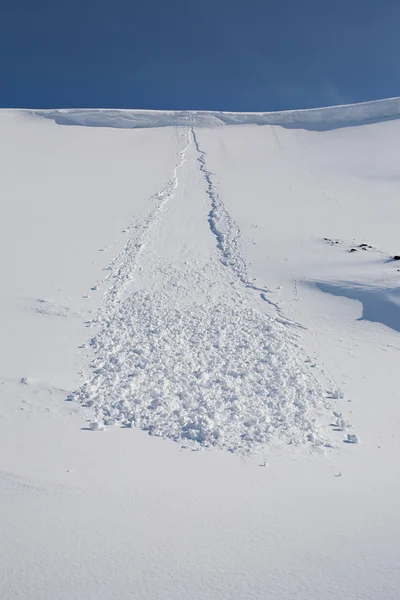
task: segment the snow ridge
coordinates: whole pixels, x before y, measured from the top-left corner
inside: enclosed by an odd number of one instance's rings
[[[355,104],[306,109],[270,112],[187,111],[162,111],[118,109],[65,109],[28,111],[29,113],[40,117],[54,120],[57,124],[66,125],[75,125],[95,127],[134,128],[163,127],[169,126],[200,127],[211,127],[229,125],[278,125],[290,128],[300,128],[312,130],[323,130],[341,127],[377,122],[389,119],[396,119],[400,117],[400,97]]]
[[[206,182],[206,192],[210,200],[211,208],[208,217],[209,226],[217,241],[217,246],[221,254],[221,263],[226,267],[230,268],[241,284],[247,288],[260,293],[261,299],[275,307],[278,313],[280,312],[279,307],[267,298],[269,290],[254,285],[249,279],[247,271],[246,263],[241,254],[240,246],[241,232],[240,228],[228,211],[215,183],[213,183],[212,176],[213,174],[208,170],[206,162],[206,154],[200,147],[193,127],[191,130],[195,147],[197,151],[200,170],[203,175]]]

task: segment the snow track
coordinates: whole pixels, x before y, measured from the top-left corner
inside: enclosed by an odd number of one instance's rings
[[[326,434],[316,419],[325,402],[324,393],[305,365],[305,358],[293,333],[278,321],[263,314],[261,292],[264,297],[267,290],[258,289],[249,282],[246,265],[240,251],[240,229],[229,213],[206,165],[206,153],[201,149],[195,131],[187,128],[179,136],[179,159],[169,182],[150,199],[153,207],[142,221],[129,227],[127,245],[110,265],[109,286],[96,324],[100,330],[91,343],[94,353],[93,376],[72,396],[83,405],[94,409],[96,421],[139,427],[154,435],[166,437],[197,448],[215,446],[232,451],[251,451],[257,446],[272,442],[325,444]]]
[[[239,283],[250,290],[257,292],[261,300],[274,307],[277,314],[281,313],[280,308],[268,298],[269,290],[255,285],[249,280],[246,263],[241,252],[240,246],[241,232],[239,227],[226,208],[225,204],[217,187],[212,178],[213,174],[208,170],[206,162],[206,153],[200,148],[195,131],[192,128],[192,133],[194,144],[198,153],[198,161],[200,166],[200,170],[204,177],[206,184],[206,192],[210,201],[211,209],[208,215],[209,226],[217,241],[217,247],[220,252],[221,262],[225,267],[229,268],[237,279]],[[296,282],[295,284],[295,291],[297,295]],[[286,323],[290,322],[286,319]]]
[[[216,236],[218,248],[221,253],[221,260],[222,264],[232,269],[233,272],[244,285],[248,285],[248,279],[246,265],[240,253],[239,246],[240,230],[237,224],[232,218],[226,209],[224,204],[218,191],[212,180],[212,173],[207,169],[205,152],[201,150],[194,130],[191,131],[196,149],[198,153],[198,161],[200,166],[200,170],[203,175],[206,182],[206,192],[210,200],[211,208],[208,216],[208,220],[212,233]]]
[[[184,147],[179,153],[179,161],[174,170],[171,178],[162,189],[155,193],[149,200],[154,206],[148,214],[141,222],[132,224],[126,231],[130,237],[124,249],[111,263],[109,267],[111,274],[106,280],[111,280],[112,284],[107,291],[107,295],[106,306],[108,310],[115,306],[116,301],[122,298],[134,275],[135,267],[138,257],[142,251],[144,246],[146,234],[156,222],[159,217],[162,210],[167,202],[171,200],[179,184],[179,180],[178,175],[186,160],[186,155],[189,147],[192,143],[189,130],[184,131],[184,135],[187,139]]]

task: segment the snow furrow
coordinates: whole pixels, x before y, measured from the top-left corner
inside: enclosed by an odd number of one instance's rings
[[[280,312],[277,306],[271,301],[267,297],[269,290],[254,285],[249,279],[247,271],[246,263],[241,254],[240,245],[241,232],[238,225],[228,211],[219,191],[212,179],[212,173],[208,170],[206,162],[206,153],[201,149],[194,129],[191,130],[193,138],[194,144],[198,154],[198,161],[200,170],[206,182],[206,192],[211,204],[211,209],[208,216],[209,226],[217,241],[217,246],[220,252],[222,264],[230,269],[234,274],[242,285],[259,293],[262,300],[272,305]]]
[[[200,147],[194,129],[191,132],[198,155],[197,159],[199,164],[200,170],[206,182],[206,192],[212,205],[208,217],[209,226],[217,241],[217,246],[220,251],[222,264],[231,269],[236,276],[244,285],[248,285],[248,279],[246,265],[240,253],[239,245],[240,235],[240,228],[231,216],[227,210],[215,184],[212,182],[212,173],[207,169],[206,162],[206,154]]]

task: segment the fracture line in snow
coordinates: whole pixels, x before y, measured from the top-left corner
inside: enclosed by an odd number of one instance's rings
[[[128,232],[129,238],[124,248],[113,260],[107,268],[111,272],[106,281],[112,279],[113,283],[106,293],[105,304],[106,308],[111,309],[122,297],[127,287],[132,280],[137,259],[143,250],[144,244],[144,239],[146,234],[156,222],[164,206],[173,196],[179,184],[179,172],[185,163],[188,149],[192,144],[192,140],[189,129],[186,129],[187,133],[187,141],[185,146],[179,153],[180,159],[174,169],[172,177],[163,188],[150,197],[150,201],[156,204],[154,207],[144,219],[140,223],[129,226],[126,231]]]

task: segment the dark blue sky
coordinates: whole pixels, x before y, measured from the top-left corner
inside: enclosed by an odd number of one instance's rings
[[[67,0],[0,0],[0,107],[105,107],[265,111],[354,102],[400,95],[400,0],[216,0],[141,0]]]

